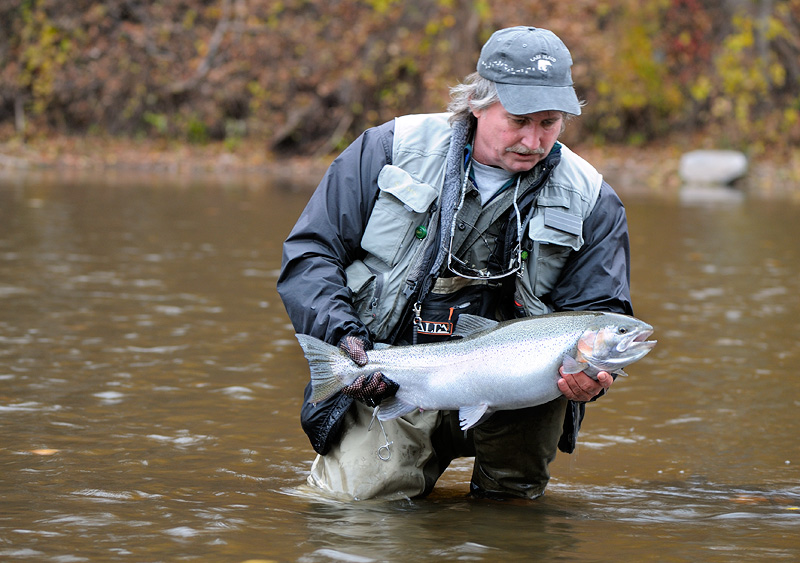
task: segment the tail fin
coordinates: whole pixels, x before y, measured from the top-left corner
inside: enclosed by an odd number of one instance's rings
[[[308,335],[296,334],[297,339],[309,364],[312,387],[312,394],[309,401],[315,403],[331,396],[343,388],[346,384],[336,375],[337,371],[341,371],[342,357],[343,352],[336,347]],[[335,369],[339,364],[339,370]]]

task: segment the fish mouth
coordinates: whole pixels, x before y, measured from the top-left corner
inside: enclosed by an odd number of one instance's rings
[[[657,344],[656,340],[647,341],[647,338],[653,334],[653,329],[651,328],[639,330],[618,344],[617,348],[620,352],[642,350],[650,350]]]

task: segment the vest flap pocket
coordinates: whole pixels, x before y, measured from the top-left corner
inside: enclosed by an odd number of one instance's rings
[[[346,281],[347,285],[355,295],[359,295],[362,291],[376,276],[362,261],[357,260],[345,269]]]
[[[567,247],[577,250],[583,245],[582,228],[582,221],[580,217],[547,207],[543,212],[537,212],[531,220],[529,226],[528,234],[531,239],[540,243],[551,244]]]
[[[362,236],[361,245],[365,251],[381,260],[391,267],[395,266],[406,254],[416,239],[415,230],[427,222],[427,211],[439,194],[432,186],[415,180],[410,174],[393,165],[385,165],[378,176],[379,195]],[[422,230],[420,236],[425,237]]]
[[[381,190],[391,194],[416,213],[425,213],[439,193],[436,189],[428,184],[415,180],[408,172],[394,165],[385,165],[379,174],[378,179],[378,185]]]
[[[582,234],[582,221],[581,217],[560,210],[555,208],[544,208],[544,226],[548,228],[555,229],[572,235],[579,236]]]

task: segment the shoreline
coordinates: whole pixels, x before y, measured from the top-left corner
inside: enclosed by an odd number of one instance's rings
[[[143,141],[120,139],[60,138],[56,140],[0,143],[0,174],[43,174],[56,173],[74,177],[90,174],[154,175],[167,178],[195,178],[212,174],[222,177],[268,175],[279,180],[288,180],[300,184],[319,181],[333,158],[294,157],[285,158],[243,143],[232,150],[220,143],[210,143],[202,146],[154,141]]]
[[[80,137],[60,137],[55,139],[35,140],[25,143],[18,140],[0,142],[0,175],[7,177],[58,173],[58,177],[77,179],[91,175],[121,176],[132,179],[150,175],[162,178],[197,180],[201,178],[222,182],[235,178],[253,180],[268,177],[274,182],[287,184],[290,189],[309,190],[314,188],[335,156],[317,157],[290,157],[272,154],[254,142],[243,141],[232,147],[219,143],[209,143],[201,146],[162,141]],[[571,147],[595,166],[620,194],[659,197],[678,197],[683,184],[677,173],[682,151],[676,143],[636,148],[615,145],[602,147]],[[749,164],[747,176],[735,183],[735,189],[747,195],[759,198],[787,199],[800,202],[800,148],[784,156],[753,159]]]

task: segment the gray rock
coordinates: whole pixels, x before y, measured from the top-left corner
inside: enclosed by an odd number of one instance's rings
[[[697,150],[686,153],[681,157],[679,167],[679,174],[685,183],[689,184],[712,185],[727,185],[746,174],[748,167],[747,157],[739,151],[727,150]]]

